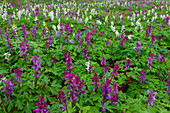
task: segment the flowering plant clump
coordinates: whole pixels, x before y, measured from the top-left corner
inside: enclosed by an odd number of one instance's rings
[[[156,96],[157,92],[154,92],[150,89],[148,89],[147,92],[150,96],[148,98],[147,102],[148,106],[153,106],[153,102],[156,100]]]
[[[6,93],[5,96],[6,94],[6,98],[7,97],[7,93],[10,100],[11,100],[12,93],[14,90],[14,83],[11,83],[11,80],[1,80],[7,85],[3,87],[2,88],[3,92]],[[7,100],[6,100],[9,104],[11,102]]]
[[[116,113],[155,112],[168,112],[170,103],[170,64],[170,32],[169,28],[170,22],[170,1],[166,0],[162,1],[138,0],[89,0],[80,0],[76,1],[72,0],[48,0],[42,1],[38,0],[25,2],[24,0],[15,0],[17,3],[1,0],[0,3],[0,113],[13,113],[17,112],[32,113],[77,113],[81,112],[94,113]],[[23,3],[18,3],[20,1]]]
[[[45,103],[43,98],[39,95],[39,100],[35,105],[37,106],[35,110],[33,110],[33,113],[40,113],[38,112],[45,113],[50,113],[46,107],[47,105],[47,103]]]
[[[38,55],[35,55],[31,57],[33,62],[33,66],[32,67],[34,68],[35,74],[34,72],[33,76],[38,77],[39,77],[40,73],[39,69],[41,68],[41,62],[39,62],[40,60],[39,61],[40,55],[38,58]]]

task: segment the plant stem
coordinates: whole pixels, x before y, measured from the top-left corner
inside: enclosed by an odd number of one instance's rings
[[[10,63],[8,59],[9,69],[9,74],[11,72],[10,69]]]
[[[35,83],[35,92],[33,93],[36,93],[36,89],[37,81],[38,80],[36,76]]]
[[[25,58],[26,70],[26,77],[28,77],[28,70],[26,58]]]
[[[66,106],[66,112],[68,113],[67,104]]]

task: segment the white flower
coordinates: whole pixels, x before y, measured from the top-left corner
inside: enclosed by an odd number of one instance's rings
[[[22,11],[18,11],[17,14],[19,20],[20,20],[22,13]]]
[[[52,25],[53,28],[56,32],[56,26],[54,25]]]
[[[5,59],[9,60],[9,57],[12,55],[8,53],[8,52],[3,55],[5,55]]]
[[[87,61],[85,65],[88,67],[86,68],[89,72],[90,64],[90,60],[88,63]]]
[[[116,29],[115,35],[116,33],[116,37],[119,37],[119,33]]]
[[[52,10],[49,14],[50,17],[53,21],[54,17],[53,12]]]
[[[115,31],[115,26],[114,28],[111,24],[111,29],[114,33]]]
[[[125,26],[123,25],[122,24],[121,31],[123,32],[125,30]]]
[[[99,21],[101,20],[97,20],[97,24],[101,25],[103,23]]]
[[[72,25],[71,23],[71,27],[75,27]]]
[[[88,17],[86,17],[85,22],[86,24],[88,21]]]
[[[134,25],[132,21],[131,24],[132,27]]]

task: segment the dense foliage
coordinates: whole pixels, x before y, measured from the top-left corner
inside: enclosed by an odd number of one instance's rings
[[[76,113],[80,112],[87,113],[111,112],[120,113],[157,113],[155,112],[168,113],[170,110],[170,31],[170,2],[159,1],[155,2],[133,1],[128,2],[122,1],[78,2],[53,1],[48,4],[36,2],[32,3],[29,8],[24,4],[21,6],[16,6],[3,2],[0,6],[0,96],[0,113],[58,113],[62,112],[67,113]]]

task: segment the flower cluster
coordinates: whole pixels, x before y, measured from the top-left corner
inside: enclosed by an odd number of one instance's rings
[[[33,76],[38,77],[39,77],[40,73],[39,69],[41,68],[41,62],[39,62],[40,55],[38,58],[38,55],[35,55],[31,57],[33,62],[33,66],[32,67],[34,68],[35,74],[34,72]]]
[[[89,59],[88,52],[88,51],[85,46],[83,50],[82,49],[83,55],[84,57],[88,59]]]
[[[68,93],[70,97],[70,100],[73,104],[73,101],[77,99],[78,97],[78,95],[82,94],[80,93],[85,93],[85,89],[83,89],[84,81],[84,79],[81,81],[79,76],[75,76],[72,72],[71,74],[66,74],[65,76],[65,80],[68,81],[66,82],[70,84],[70,91]]]
[[[127,62],[125,64],[126,69],[128,69],[131,64],[132,66],[131,61],[130,59],[126,59]]]
[[[107,66],[109,65],[106,63],[106,56],[105,58],[103,54],[102,58],[103,62],[102,60],[101,65],[105,66],[103,67],[104,71],[104,76],[106,72],[107,72],[108,68]]]
[[[102,110],[104,113],[106,109],[104,107],[104,102],[107,102],[105,101],[110,100],[113,104],[114,105],[116,106],[117,105],[118,95],[118,87],[115,81],[113,83],[113,90],[110,85],[110,81],[107,77],[106,81],[107,82],[103,84],[105,85],[101,86],[103,91],[104,91],[103,96],[102,94],[104,101],[102,99],[102,104],[103,102],[102,106]],[[114,93],[112,96],[111,93]]]
[[[141,50],[140,52],[141,48],[141,42],[139,40],[137,44],[136,42],[136,46],[135,50],[136,50],[138,55],[140,55]]]
[[[53,36],[48,36],[47,39],[46,43],[47,51],[49,49],[49,45],[52,45]]]
[[[115,64],[114,69],[110,72],[115,74],[111,75],[111,76],[115,77],[114,76],[118,75],[119,65],[120,64]]]
[[[148,57],[147,61],[148,65],[147,63],[148,68],[153,68],[149,65],[152,64],[155,57],[154,53],[150,53],[150,55],[149,53],[150,57]]]
[[[4,93],[8,94],[9,95],[9,99],[11,100],[12,93],[14,90],[14,83],[11,83],[11,80],[7,81],[9,80],[4,81],[6,80],[1,80],[7,85],[2,88]],[[10,101],[9,101],[6,102],[10,103]]]
[[[35,40],[37,36],[36,37],[37,33],[36,34],[37,30],[36,32],[36,26],[34,25],[32,30],[30,30],[30,32],[32,36],[34,39]]]
[[[91,33],[88,32],[86,37],[85,38],[86,43],[87,41],[87,48],[90,47],[91,39]]]
[[[62,112],[66,111],[65,110],[65,108],[68,102],[66,102],[67,100],[64,92],[62,91],[64,90],[60,90],[59,92],[58,90],[58,95],[59,95],[58,99],[61,100],[63,100],[58,103],[61,104],[65,103],[63,107],[61,109]]]
[[[9,32],[5,26],[4,31],[5,29],[5,35],[4,33],[5,38],[7,41],[6,46],[7,46],[11,49],[9,50],[10,52],[13,48],[11,44],[11,41],[9,37]]]
[[[143,70],[138,72],[142,74],[139,76],[140,83],[145,82],[145,76],[147,76],[143,73],[146,72],[142,69]]]
[[[41,38],[45,37],[46,35],[45,31],[46,32],[44,27],[41,33],[42,37]]]
[[[94,85],[95,85],[94,89],[93,87],[93,93],[94,91],[95,93],[96,85],[98,89],[100,85],[101,87],[101,84],[97,82],[99,82],[99,77],[97,77],[98,70],[96,73],[95,71],[95,75],[92,77],[92,81],[94,82],[90,82]]]
[[[21,67],[14,70],[15,75],[14,79],[15,77],[16,81],[20,82],[18,83],[21,84],[22,82],[22,81],[20,77],[21,76],[23,72],[20,70],[21,68]]]
[[[161,55],[158,57],[158,61],[160,64],[161,60],[163,62],[165,62],[165,59],[163,55]]]
[[[153,102],[157,99],[155,98],[157,93],[158,92],[154,92],[150,89],[148,89],[147,92],[150,96],[148,98],[147,103],[149,107],[150,105],[153,106]]]
[[[20,43],[18,44],[20,44],[20,48],[21,56],[23,56],[23,57],[22,61],[26,59],[28,58],[26,57],[30,54],[28,53],[26,53],[28,49],[32,49],[28,46],[31,46],[27,43],[30,41],[26,40]]]
[[[72,60],[70,56],[71,53],[67,52],[63,54],[65,55],[64,56],[66,61],[64,65],[68,64],[67,65],[67,67],[65,73],[70,73],[73,68],[73,65]]]
[[[152,32],[152,26],[150,24],[147,30],[146,28],[146,37],[147,37],[151,36]]]
[[[167,81],[169,84],[168,84],[165,86],[169,89],[165,92],[170,93],[170,84],[170,79],[167,80]]]
[[[24,36],[24,40],[26,40],[27,34],[27,32],[25,28],[27,27],[23,24],[21,27],[22,27],[23,34]]]
[[[35,105],[37,106],[35,110],[33,110],[33,113],[41,113],[39,112],[44,113],[49,113],[48,109],[47,108],[46,109],[47,103],[45,103],[43,97],[42,98],[39,94],[39,100]]]

